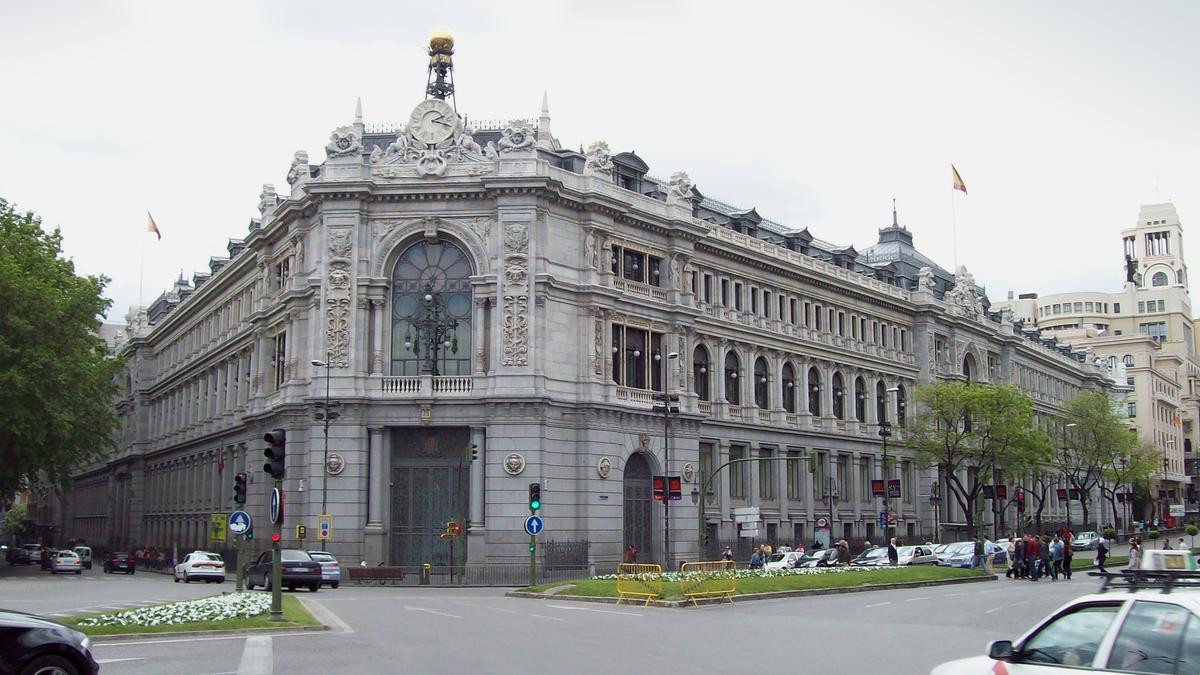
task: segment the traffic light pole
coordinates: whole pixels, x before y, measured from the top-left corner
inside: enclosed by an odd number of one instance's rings
[[[281,568],[281,540],[283,516],[282,512],[284,507],[281,496],[279,507],[279,514],[272,526],[272,568],[271,573],[272,577],[271,590],[272,594],[269,621],[283,621],[282,607]],[[282,495],[283,484],[281,479],[275,479],[274,488]]]
[[[243,572],[241,558],[242,534],[234,535],[235,561],[235,572],[236,576],[235,587],[235,592],[241,592],[243,589]]]

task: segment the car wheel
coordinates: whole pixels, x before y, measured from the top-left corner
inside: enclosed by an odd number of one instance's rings
[[[126,573],[131,575],[135,573],[135,570],[131,569],[127,571],[128,572]]]
[[[179,576],[174,576],[174,582],[179,584],[180,580],[178,577]]]
[[[191,580],[189,576],[185,574],[184,577],[184,583],[190,583]]]
[[[315,584],[310,584],[308,587],[310,592],[314,593],[319,591],[321,585],[322,584],[319,583]]]
[[[248,592],[254,590],[255,586],[248,576],[245,580],[245,587]]]
[[[294,592],[295,592],[296,588],[296,586],[294,585],[288,585],[287,587],[289,591]]]
[[[76,570],[75,573],[76,575],[80,575],[82,574],[82,570]]]
[[[225,578],[223,577],[216,579],[216,583],[222,584],[225,582]]]
[[[331,584],[331,588],[336,589],[339,587],[339,582],[333,582],[335,583]]]
[[[263,587],[265,591],[272,591],[271,580],[269,573],[264,573],[263,582]]]
[[[21,671],[21,675],[78,675],[79,672],[75,665],[65,658],[57,655],[44,655],[31,660]]]

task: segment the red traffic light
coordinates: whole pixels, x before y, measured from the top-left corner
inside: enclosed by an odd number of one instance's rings
[[[276,543],[280,543],[281,537],[279,533],[273,533],[272,536],[272,542]]]

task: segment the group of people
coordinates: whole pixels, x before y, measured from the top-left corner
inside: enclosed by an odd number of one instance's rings
[[[1072,579],[1072,547],[1073,533],[1067,529],[1052,536],[1042,537],[1030,534],[1019,536],[1015,531],[1004,545],[1008,561],[1007,578],[1029,580],[1035,582],[1047,575],[1055,582],[1061,576],[1068,580]],[[1104,560],[1107,556],[1108,548],[1107,542],[1101,537],[1097,550],[1097,562],[1100,570],[1104,572]]]
[[[753,569],[762,568],[773,553],[787,553],[795,551],[801,554],[805,553],[805,548],[801,545],[793,548],[786,544],[780,544],[777,548],[768,543],[754,547],[749,560],[749,566]],[[731,561],[735,558],[731,548],[727,546],[722,555],[722,560]]]

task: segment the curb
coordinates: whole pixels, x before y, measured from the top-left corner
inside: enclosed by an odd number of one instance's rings
[[[937,580],[880,584],[871,584],[853,587],[835,588],[800,589],[787,591],[734,595],[734,604],[745,601],[766,600],[801,597],[902,589],[984,582],[994,582],[998,580],[996,576],[982,576]],[[562,595],[516,591],[506,592],[506,597],[549,600],[564,600],[616,605],[618,599],[609,597]],[[664,608],[681,609],[694,606],[690,600],[652,600],[647,606]],[[729,605],[728,601],[722,598],[701,598],[697,600],[697,605]],[[644,601],[633,600],[629,605],[643,605]]]
[[[116,643],[133,640],[146,640],[203,637],[267,635],[289,634],[297,632],[317,632],[330,630],[329,626],[323,624],[315,626],[301,626],[281,628],[254,628],[223,630],[195,631],[180,631],[149,633],[136,633],[114,634],[99,636],[90,636],[93,644],[112,642]]]

